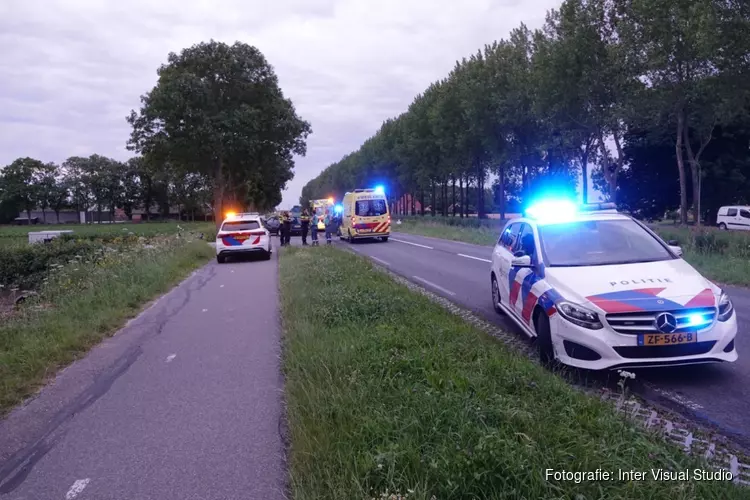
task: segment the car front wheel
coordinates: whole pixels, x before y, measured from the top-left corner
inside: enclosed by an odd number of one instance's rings
[[[537,339],[536,340],[539,359],[542,364],[546,366],[553,364],[555,360],[554,348],[552,343],[549,319],[545,313],[541,312],[535,317],[535,327],[537,335]]]
[[[226,257],[222,255],[217,255],[217,262],[220,264],[224,264],[226,261]]]
[[[719,224],[719,229],[723,230],[727,230],[727,228],[726,224],[722,223]]]
[[[500,295],[499,286],[496,278],[493,274],[491,281],[492,291],[492,298],[494,310],[499,314],[504,314],[504,311],[501,306],[501,299]]]

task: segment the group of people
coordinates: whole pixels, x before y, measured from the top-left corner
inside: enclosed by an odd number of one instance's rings
[[[308,245],[307,240],[308,233],[310,234],[312,246],[318,246],[318,217],[314,215],[311,216],[307,209],[304,209],[300,217],[302,243],[303,247]],[[289,211],[282,212],[280,230],[281,246],[286,246],[290,244],[292,218]],[[326,209],[322,219],[325,227],[325,238],[328,245],[332,244],[332,233],[334,229],[334,218],[330,211]]]

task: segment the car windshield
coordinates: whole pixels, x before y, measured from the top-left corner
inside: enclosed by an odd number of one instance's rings
[[[369,200],[359,200],[356,202],[355,215],[364,217],[373,216],[379,216],[384,215],[387,211],[386,203],[385,199],[371,199]]]
[[[260,225],[259,221],[255,220],[249,221],[228,221],[224,223],[221,230],[224,231],[245,231],[259,229]]]
[[[611,265],[668,260],[673,258],[669,251],[655,238],[633,220],[592,220],[560,224],[542,225],[537,228],[546,265],[561,267]]]

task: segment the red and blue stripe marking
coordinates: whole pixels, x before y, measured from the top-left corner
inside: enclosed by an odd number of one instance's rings
[[[515,307],[519,294],[523,298],[521,315],[525,322],[530,322],[532,313],[537,304],[541,306],[549,317],[556,313],[555,303],[563,297],[552,287],[538,296],[532,291],[534,285],[542,279],[537,274],[533,272],[526,276],[521,283],[516,280],[517,274],[520,268],[511,268],[509,275],[509,302],[511,307]]]
[[[640,289],[612,292],[590,296],[586,298],[605,312],[610,313],[645,312],[655,312],[665,310],[678,310],[699,307],[715,307],[715,299],[711,289],[705,289],[695,296],[684,305],[662,297],[657,296],[666,288],[645,288]]]

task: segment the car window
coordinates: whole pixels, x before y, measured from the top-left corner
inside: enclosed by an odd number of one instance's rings
[[[513,246],[517,237],[522,224],[520,223],[513,223],[506,227],[506,228],[501,235],[498,243],[506,248],[511,249]]]
[[[750,211],[742,209],[739,212],[741,217],[750,219]]]
[[[668,260],[673,258],[672,254],[653,236],[633,220],[597,220],[545,225],[539,226],[538,230],[545,263],[550,266],[585,266],[610,265]]]
[[[249,221],[229,221],[225,222],[222,226],[222,231],[243,231],[259,229],[260,228],[260,224],[258,220],[253,220]]]
[[[355,206],[355,215],[364,217],[373,216],[379,216],[387,213],[386,200],[384,199],[368,199],[363,200],[357,200]]]
[[[732,217],[737,215],[737,209],[733,208],[729,208],[726,215]]]
[[[530,224],[524,223],[512,249],[513,254],[520,251],[525,255],[528,255],[534,257],[535,251],[535,243],[533,229]]]

